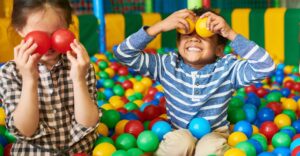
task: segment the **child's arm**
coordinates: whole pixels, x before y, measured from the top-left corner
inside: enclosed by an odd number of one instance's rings
[[[148,54],[143,52],[143,50],[147,45],[147,44],[153,40],[155,36],[163,32],[169,31],[177,28],[188,29],[188,24],[185,18],[188,17],[193,18],[194,14],[189,10],[186,9],[175,12],[165,19],[148,28],[144,27],[137,32],[133,34],[120,44],[114,52],[115,56],[119,59],[120,62],[134,69],[144,75],[148,75],[153,79],[158,80],[161,67],[162,63],[162,59],[160,55],[154,55]]]
[[[269,54],[262,48],[253,42],[248,40],[242,36],[235,33],[229,26],[223,18],[212,13],[209,12],[200,17],[208,17],[208,21],[207,26],[209,29],[215,33],[218,33],[224,37],[232,41],[230,45],[234,49],[236,54],[237,54],[243,58],[243,60],[237,60],[233,57],[227,57],[226,64],[229,64],[228,69],[231,73],[231,80],[235,88],[237,88],[245,86],[263,79],[269,75],[275,68],[275,65]]]

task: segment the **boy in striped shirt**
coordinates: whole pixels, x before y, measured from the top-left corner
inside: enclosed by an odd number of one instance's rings
[[[228,129],[227,112],[228,103],[235,90],[239,88],[263,79],[271,73],[275,68],[274,62],[266,51],[253,42],[248,40],[231,29],[224,19],[209,10],[203,9],[190,10],[184,9],[175,12],[165,19],[149,27],[145,26],[122,42],[114,52],[116,57],[123,63],[144,75],[150,76],[153,79],[160,82],[164,89],[166,100],[166,107],[169,120],[176,130],[165,135],[155,155],[162,156],[168,155],[177,156],[188,156],[192,155],[201,156],[212,154],[221,155],[228,149],[227,138],[229,133]],[[215,34],[208,38],[201,37],[195,32],[186,35],[180,34],[177,40],[178,49],[179,53],[159,54],[151,54],[143,52],[143,49],[160,33],[180,28],[188,32],[189,28],[188,22],[184,19],[188,17],[195,20],[198,18],[208,17],[207,28]],[[202,117],[209,121],[212,128],[212,132],[204,136],[200,140],[196,140],[187,129],[190,122],[194,117]],[[230,54],[224,56],[223,51],[228,38],[231,42],[230,46],[234,49],[235,53],[244,59],[237,59],[236,55]]]

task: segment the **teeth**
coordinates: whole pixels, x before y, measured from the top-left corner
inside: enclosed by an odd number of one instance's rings
[[[201,51],[201,49],[194,47],[190,47],[186,50],[191,51]]]

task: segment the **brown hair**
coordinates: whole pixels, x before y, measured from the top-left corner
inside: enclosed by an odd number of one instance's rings
[[[197,15],[195,16],[200,16],[207,12],[211,12],[215,14],[221,16],[212,10],[207,8],[195,8],[191,10]],[[218,34],[217,35],[217,41],[218,45],[224,45],[224,47],[227,43],[228,39],[223,37],[224,36],[222,36]],[[177,32],[177,41],[179,41],[181,34]]]
[[[13,27],[19,29],[23,28],[26,24],[26,22],[28,14],[34,11],[45,9],[46,5],[50,5],[52,7],[60,9],[62,11],[64,19],[65,19],[68,25],[72,23],[72,9],[68,0],[14,0],[12,15],[11,19],[11,23]]]

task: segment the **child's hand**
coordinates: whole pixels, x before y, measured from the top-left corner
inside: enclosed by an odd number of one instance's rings
[[[215,33],[217,33],[224,37],[230,39],[228,40],[233,40],[236,36],[236,34],[230,27],[222,17],[215,14],[211,12],[206,12],[208,13],[205,13],[201,16],[199,17],[202,18],[207,17],[208,18],[207,23],[207,28],[211,31]]]
[[[162,21],[159,22],[147,29],[147,33],[151,36],[155,36],[159,34],[160,33],[169,31],[175,29],[182,29],[186,30],[187,33],[189,29],[189,25],[186,19],[188,17],[194,21],[196,15],[190,10],[186,9],[182,9],[182,10],[177,11],[172,14]]]
[[[37,82],[37,81],[39,77],[38,69],[37,65],[41,57],[42,56],[38,53],[34,53],[37,47],[37,44],[32,41],[34,40],[30,39],[29,40],[25,42],[24,40],[20,41],[22,42],[14,48],[14,60],[20,73],[22,77],[22,80],[25,81]]]
[[[70,45],[72,50],[67,52],[67,57],[68,59],[71,63],[71,68],[70,75],[73,82],[80,82],[85,81],[85,77],[88,71],[90,60],[89,56],[86,50],[82,44],[75,39]]]

